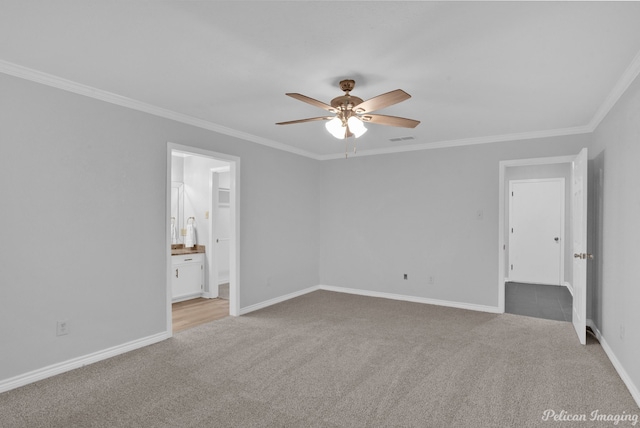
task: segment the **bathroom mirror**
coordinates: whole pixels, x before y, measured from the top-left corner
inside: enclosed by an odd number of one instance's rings
[[[170,224],[171,240],[171,244],[179,244],[183,243],[180,232],[184,227],[184,184],[181,182],[172,182],[171,195],[171,220]]]

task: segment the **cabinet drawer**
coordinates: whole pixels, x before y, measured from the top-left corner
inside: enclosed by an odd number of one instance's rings
[[[203,263],[204,259],[204,255],[201,253],[194,254],[182,255],[171,256],[172,261],[172,265],[182,264],[189,263]]]

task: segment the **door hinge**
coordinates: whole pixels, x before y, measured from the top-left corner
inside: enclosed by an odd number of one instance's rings
[[[511,227],[511,233],[515,232],[514,231],[513,227],[512,229]]]
[[[512,271],[513,269],[513,265],[512,263],[510,267],[511,269]]]
[[[512,190],[511,194],[512,198],[514,196],[514,192]]]

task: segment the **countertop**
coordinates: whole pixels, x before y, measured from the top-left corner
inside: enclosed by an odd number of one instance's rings
[[[183,255],[201,253],[205,253],[205,245],[197,245],[193,247],[189,248],[185,248],[183,244],[171,244],[171,256],[178,255]]]

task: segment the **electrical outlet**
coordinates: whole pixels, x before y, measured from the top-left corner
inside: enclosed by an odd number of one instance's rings
[[[404,280],[408,280],[408,275],[406,274],[404,274]]]
[[[435,284],[435,280],[434,276],[429,276],[428,279],[428,283],[429,285],[433,285]]]
[[[69,328],[68,321],[58,321],[57,324],[57,328],[56,332],[57,336],[61,336],[66,335],[69,333]]]

